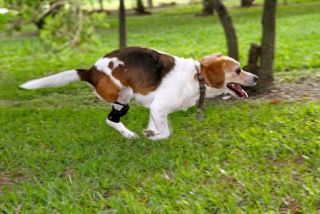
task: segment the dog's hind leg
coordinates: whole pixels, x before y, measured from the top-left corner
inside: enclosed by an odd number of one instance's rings
[[[112,110],[109,114],[106,120],[106,123],[110,126],[114,128],[119,132],[126,138],[130,139],[132,138],[136,138],[137,136],[136,134],[125,127],[120,121],[121,117],[125,116],[127,113],[129,109],[129,105],[128,104],[131,98],[133,93],[131,88],[124,88],[119,94],[116,101],[112,103]]]

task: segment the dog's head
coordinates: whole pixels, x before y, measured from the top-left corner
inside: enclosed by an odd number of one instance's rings
[[[208,56],[204,57],[200,62],[201,66],[201,71],[204,76],[207,85],[212,88],[220,90],[218,91],[226,92],[236,97],[248,97],[247,93],[240,86],[252,86],[256,85],[258,78],[257,76],[251,73],[245,71],[241,69],[239,62],[230,57],[219,54],[215,54]]]

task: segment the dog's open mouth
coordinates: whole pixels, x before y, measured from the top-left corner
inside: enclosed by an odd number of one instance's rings
[[[228,82],[227,87],[234,92],[237,96],[241,97],[248,98],[248,94],[242,89],[239,83],[229,83]]]

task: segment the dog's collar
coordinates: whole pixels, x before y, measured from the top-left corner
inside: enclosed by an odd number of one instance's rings
[[[197,119],[200,121],[202,121],[204,116],[203,117],[204,107],[204,103],[206,91],[205,79],[201,71],[200,66],[199,68],[196,62],[194,64],[197,74],[197,78],[199,83],[199,90],[200,94],[198,104],[199,112],[198,110]]]

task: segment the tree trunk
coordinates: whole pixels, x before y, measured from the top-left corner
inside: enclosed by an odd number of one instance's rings
[[[153,8],[153,0],[148,0],[147,3],[148,4],[148,8]]]
[[[141,14],[143,14],[145,11],[144,4],[143,6],[142,0],[137,0],[137,6],[135,10],[136,10],[136,13]]]
[[[102,10],[103,12],[104,8],[103,0],[99,0],[100,8],[101,12]]]
[[[228,51],[228,55],[233,58],[237,60],[238,60],[238,44],[236,32],[233,25],[231,18],[226,8],[222,2],[220,1],[222,0],[214,0],[214,7],[217,12],[218,15],[224,30],[226,37]]]
[[[202,2],[202,6],[203,4],[202,10],[200,14],[198,14],[196,15],[203,16],[210,16],[214,14],[214,11],[213,0],[203,0]]]
[[[241,6],[244,7],[249,7],[253,5],[254,0],[241,0]]]
[[[151,13],[147,11],[146,11],[144,6],[142,0],[137,0],[137,7],[135,9],[136,14],[141,15],[147,15]]]
[[[248,64],[242,68],[244,69],[244,70],[257,75],[258,70],[260,69],[259,60],[261,57],[261,48],[258,44],[252,43],[250,47],[250,48],[248,56]]]
[[[125,9],[124,0],[120,0],[119,13],[119,34],[120,48],[126,47],[126,18]]]
[[[261,47],[261,68],[258,72],[259,79],[259,83],[257,86],[258,90],[264,90],[272,84],[273,80],[273,67],[275,51],[275,28],[276,22],[275,24],[276,14],[276,0],[264,0],[263,18],[262,16],[263,33]]]

